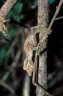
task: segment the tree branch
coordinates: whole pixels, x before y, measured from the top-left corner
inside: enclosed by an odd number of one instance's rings
[[[13,88],[12,88],[4,82],[0,80],[0,86],[2,86],[6,89],[12,93],[14,93],[14,92]]]
[[[48,20],[49,16],[48,11],[49,9],[48,0],[38,0],[38,25],[41,25],[45,28],[43,29],[47,28],[49,19]],[[39,56],[39,62],[38,75],[38,82],[43,88],[47,89],[47,63],[46,65],[47,52],[45,52],[45,53]],[[37,91],[36,95],[39,96],[47,96],[45,90],[40,90],[37,86]],[[39,40],[42,35],[43,38],[44,31],[41,31],[40,35],[41,34],[40,36],[39,34]],[[47,42],[44,43],[43,41],[43,44],[46,48],[46,44]],[[46,29],[45,34],[47,31]],[[39,41],[40,43],[40,40]]]
[[[58,20],[63,19],[63,16],[59,16],[61,17],[58,17],[54,20]]]
[[[38,0],[38,16],[37,21],[38,19],[38,25],[43,25],[47,27],[49,21],[48,17],[49,19],[49,13],[48,15],[49,11],[48,13],[49,8],[48,4],[48,0]]]
[[[52,27],[57,16],[60,10],[63,3],[63,0],[60,0],[59,4],[54,15],[48,28],[48,29],[52,29],[50,28]]]
[[[13,6],[16,2],[18,0],[6,0],[6,1],[2,7],[1,6],[0,12],[0,16],[5,17]]]

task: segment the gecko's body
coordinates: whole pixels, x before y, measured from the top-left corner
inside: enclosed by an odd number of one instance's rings
[[[33,62],[32,57],[33,56],[33,52],[35,49],[38,54],[42,51],[44,50],[45,46],[43,46],[47,44],[45,44],[46,42],[46,38],[48,37],[48,33],[49,35],[51,31],[46,28],[43,28],[45,27],[41,25],[39,26],[38,26],[31,28],[31,32],[27,39],[25,41],[24,45],[24,49],[26,56],[26,57],[25,61],[23,62],[27,61],[28,61],[28,63],[26,62],[26,64],[25,64],[24,62],[24,65],[23,69],[24,68],[28,73],[31,73],[31,74],[28,75],[31,75],[32,74],[33,69],[33,67],[31,67],[33,66],[35,65],[32,63],[30,62]],[[39,36],[40,41],[37,45],[37,39],[36,41],[37,37],[36,39],[36,34],[39,34]],[[24,66],[25,68],[25,65],[27,65],[28,66],[29,64],[29,70],[28,70],[27,66],[25,69]],[[31,64],[33,65],[31,66]],[[32,68],[32,71],[31,69]],[[31,70],[31,72],[30,71]]]

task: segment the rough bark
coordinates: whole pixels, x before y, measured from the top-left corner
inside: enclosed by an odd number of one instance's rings
[[[13,6],[16,2],[18,0],[6,0],[6,1],[2,7],[1,6],[0,12],[0,16],[5,17]]]
[[[39,59],[39,63],[38,76],[38,83],[44,87],[46,90],[47,88],[47,65],[46,61],[47,57],[47,52],[46,52],[40,56]],[[48,25],[48,17],[49,19],[48,14],[48,8],[49,8],[48,4],[48,0],[38,0],[38,25],[42,25],[46,28]],[[37,87],[36,96],[46,96],[45,91],[38,88]],[[44,46],[46,46],[47,40],[45,44],[44,42]],[[43,31],[42,30],[42,32],[43,32]],[[47,31],[46,30],[46,32],[47,32]]]
[[[46,28],[48,24],[49,19],[48,21],[49,18],[48,13],[49,13],[49,9],[48,0],[38,0],[38,16],[37,21],[38,19],[38,25],[44,25]]]

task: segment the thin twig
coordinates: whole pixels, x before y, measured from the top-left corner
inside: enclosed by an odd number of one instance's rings
[[[54,20],[58,20],[63,19],[63,16],[59,17],[58,17]]]
[[[57,16],[60,10],[63,3],[63,0],[60,0],[59,4],[54,15],[48,28],[49,29],[51,29],[55,20],[55,19]]]
[[[16,44],[18,40],[18,36],[22,33],[20,31],[15,34],[15,38],[12,43],[8,51],[7,50],[7,54],[8,56],[11,52],[13,48]]]
[[[17,54],[16,54],[14,62],[12,63],[12,67],[16,67],[16,63],[17,64],[21,54],[21,50],[22,49],[18,50]]]
[[[10,69],[13,68],[15,68],[17,64],[21,54],[21,49],[19,50],[18,51],[12,64],[11,63]],[[3,76],[2,80],[5,81],[7,79],[11,72],[9,71]]]
[[[14,93],[14,89],[8,85],[4,82],[0,80],[0,86],[2,86],[6,89],[12,93]]]

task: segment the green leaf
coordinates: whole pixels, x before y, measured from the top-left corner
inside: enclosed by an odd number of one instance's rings
[[[14,8],[18,13],[19,15],[21,13],[23,6],[24,5],[20,2],[17,2],[17,3]]]
[[[49,0],[50,4],[51,4],[56,1],[54,0]]]
[[[0,57],[1,59],[5,58],[7,53],[6,52],[3,48],[0,52]]]

